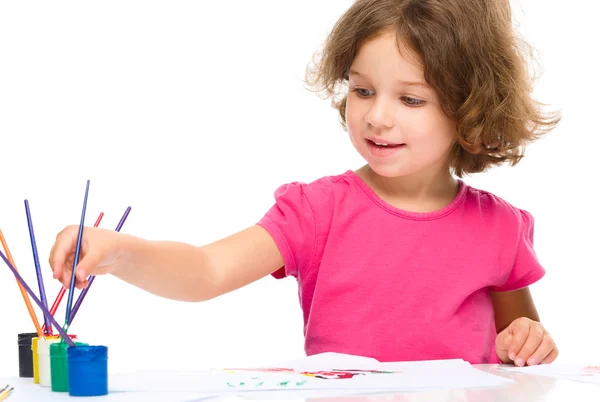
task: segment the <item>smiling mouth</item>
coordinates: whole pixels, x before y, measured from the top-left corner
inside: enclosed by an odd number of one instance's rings
[[[372,140],[368,139],[367,141],[373,146],[375,146],[379,148],[397,148],[405,145],[407,144],[402,143],[398,144],[382,142],[376,142]]]

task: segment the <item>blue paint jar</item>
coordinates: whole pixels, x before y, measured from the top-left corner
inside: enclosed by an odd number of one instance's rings
[[[67,349],[68,372],[68,390],[70,396],[100,396],[108,394],[108,368],[107,364],[108,356],[107,346],[76,346]]]

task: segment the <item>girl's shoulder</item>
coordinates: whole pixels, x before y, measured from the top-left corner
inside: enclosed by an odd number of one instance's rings
[[[293,181],[282,184],[276,189],[275,194],[276,198],[284,196],[301,197],[306,198],[310,201],[317,203],[321,203],[331,201],[334,197],[338,197],[346,191],[357,184],[353,176],[355,172],[348,170],[341,173],[337,174],[323,176],[309,181]]]
[[[510,202],[506,199],[490,191],[464,184],[466,185],[465,197],[465,208],[477,214],[483,219],[490,223],[495,222],[504,226],[510,226],[517,229],[517,232],[528,231],[533,228],[534,222],[533,216],[529,211]]]

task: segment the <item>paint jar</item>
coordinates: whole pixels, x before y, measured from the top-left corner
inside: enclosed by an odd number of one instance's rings
[[[51,387],[51,378],[50,361],[49,348],[51,344],[56,343],[61,341],[60,337],[56,335],[52,335],[38,339],[38,356],[39,384],[44,387]]]
[[[35,333],[22,333],[18,334],[18,345],[19,367],[19,377],[28,378],[32,378],[34,374],[33,371],[33,362],[31,346],[32,346],[32,339],[38,335],[36,331]]]
[[[51,387],[51,378],[50,355],[50,345],[62,341],[59,335],[48,335],[48,336],[40,338],[37,343],[38,355],[38,361],[39,383],[42,386],[47,387]],[[77,335],[69,335],[69,338],[73,339],[77,339]]]
[[[35,384],[39,384],[39,369],[38,348],[38,343],[39,337],[35,336],[37,337],[32,338],[31,350],[32,352],[33,374],[34,382]]]
[[[70,396],[100,396],[108,394],[108,367],[107,363],[108,357],[108,351],[106,346],[80,346],[76,347],[71,347],[67,349],[69,393]]]
[[[51,380],[51,390],[54,392],[68,392],[68,373],[67,350],[70,346],[64,342],[59,342],[50,345],[50,358]],[[87,343],[75,342],[76,347],[87,345]]]

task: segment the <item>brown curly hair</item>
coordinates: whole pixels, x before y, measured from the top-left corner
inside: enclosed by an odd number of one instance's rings
[[[553,129],[560,120],[560,112],[543,113],[543,105],[531,98],[531,93],[535,75],[530,73],[527,61],[534,61],[533,50],[513,29],[509,0],[357,0],[337,22],[325,42],[322,52],[316,54],[314,62],[308,66],[306,80],[312,89],[332,99],[334,107],[338,109],[342,125],[346,130],[345,111],[349,68],[361,44],[389,29],[396,29],[399,47],[405,44],[422,64],[426,81],[437,92],[443,111],[456,123],[457,135],[450,156],[450,166],[457,176],[481,172],[492,166],[507,162],[514,166],[523,158],[525,145]]]

